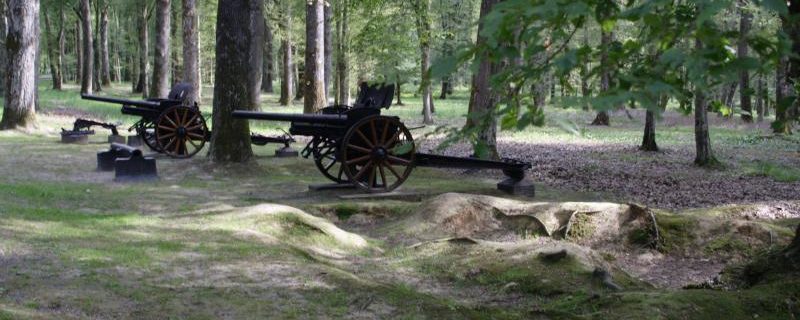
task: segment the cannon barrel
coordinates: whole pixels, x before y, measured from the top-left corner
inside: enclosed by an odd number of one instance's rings
[[[348,123],[348,115],[320,114],[291,114],[271,113],[267,113],[251,111],[245,111],[237,110],[232,113],[234,118],[257,120],[278,121],[297,122],[317,124],[344,125]]]
[[[125,144],[116,143],[112,143],[111,145],[111,149],[113,149],[127,152],[133,156],[141,157],[143,155],[142,151],[136,148],[129,146]]]
[[[142,101],[128,100],[115,98],[95,96],[93,95],[81,94],[82,99],[102,102],[118,104],[126,105],[130,106],[139,107],[156,108],[160,106],[159,102],[146,101]]]

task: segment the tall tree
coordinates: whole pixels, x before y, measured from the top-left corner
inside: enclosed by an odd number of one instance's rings
[[[496,141],[497,131],[497,122],[495,114],[499,96],[491,83],[491,77],[500,71],[500,64],[490,59],[490,52],[483,50],[478,58],[478,72],[473,76],[467,128],[478,128],[477,141],[474,147],[474,155],[495,159],[499,158]],[[484,44],[487,40],[481,32],[485,27],[485,23],[484,19],[491,11],[494,5],[501,2],[501,0],[482,0],[480,12],[481,22],[479,26],[478,37],[477,42],[479,46]]]
[[[40,5],[38,0],[7,0],[8,12],[8,33],[6,39],[6,55],[7,59],[5,67],[7,74],[4,82],[5,90],[4,110],[0,124],[0,130],[13,129],[35,125],[36,101],[37,92],[36,83],[37,73],[36,62],[39,43],[39,28],[38,21]]]
[[[694,107],[695,123],[694,127],[695,133],[696,155],[694,163],[699,166],[708,166],[715,165],[717,161],[711,149],[707,113],[707,104],[704,89],[699,87],[696,83],[694,93]],[[702,49],[703,45],[702,39],[698,38],[695,41],[695,46],[698,52]]]
[[[247,74],[248,82],[248,94],[250,102],[247,105],[256,110],[260,108],[260,98],[262,82],[262,72],[264,60],[263,56],[265,24],[263,8],[264,0],[251,0],[251,10],[249,16],[250,26],[248,31],[253,42],[250,47],[250,60],[249,64],[250,68]]]
[[[53,29],[51,17],[47,9],[43,11],[45,29],[44,36],[47,46],[47,53],[50,66],[52,81],[52,86],[54,90],[61,90],[63,82],[62,66],[63,48],[63,7],[60,11],[61,20],[59,30],[57,34],[53,34],[52,27]]]
[[[304,113],[315,113],[326,106],[325,91],[325,74],[324,31],[324,0],[308,0],[306,7],[306,38],[305,65],[303,86],[304,98]]]
[[[433,124],[433,116],[432,118],[433,108],[430,68],[431,60],[431,43],[432,37],[430,16],[429,15],[431,4],[431,0],[414,0],[414,12],[416,20],[416,26],[421,57],[420,72],[421,79],[420,90],[422,94],[423,106],[423,123],[428,125]]]
[[[215,80],[213,108],[211,147],[209,153],[212,160],[219,163],[230,162],[245,162],[250,160],[253,154],[250,141],[249,121],[245,120],[232,118],[233,109],[244,107],[250,102],[248,96],[249,82],[246,76],[250,70],[250,54],[253,46],[257,46],[251,32],[251,21],[241,17],[249,17],[253,9],[251,0],[219,0],[217,15]]]
[[[609,62],[609,52],[608,52],[613,41],[614,35],[611,30],[607,30],[603,27],[601,27],[601,43],[600,64],[602,68],[600,76],[600,91],[605,92],[611,88],[611,75],[612,71]],[[610,118],[606,109],[598,112],[591,125],[606,126],[610,126]],[[603,22],[604,21],[600,21],[602,26]],[[606,17],[601,18],[606,20]]]
[[[83,43],[82,36],[82,30],[81,32],[82,24],[80,18],[76,20],[75,29],[75,37],[76,59],[76,77],[75,79],[78,84],[81,84],[83,79],[82,73],[83,71],[83,52],[82,47]]]
[[[0,81],[4,81],[6,74],[6,65],[7,61],[6,48],[6,40],[8,32],[8,10],[6,0],[0,2]],[[4,94],[5,90],[5,84],[0,85],[0,95]]]
[[[155,51],[151,94],[153,97],[164,98],[168,95],[170,88],[169,78],[170,68],[170,40],[171,18],[171,0],[156,0],[156,29],[154,53]]]
[[[81,94],[91,94],[93,89],[94,52],[92,42],[92,18],[90,0],[80,0],[80,6],[79,17],[81,21],[82,51],[82,65]]]
[[[100,71],[100,80],[103,86],[110,86],[111,82],[111,73],[110,60],[108,31],[109,29],[109,7],[110,5],[108,0],[99,2],[98,1],[99,10],[98,25],[99,23],[98,34],[99,39]]]
[[[262,68],[262,81],[261,90],[266,93],[274,93],[274,88],[273,86],[275,69],[274,52],[274,35],[271,27],[268,21],[265,18],[264,25],[264,43],[263,54],[264,60]]]
[[[148,2],[143,1],[138,4],[140,9],[138,18],[138,35],[139,71],[139,75],[134,92],[140,92],[144,98],[150,98],[150,82],[149,78],[150,74],[149,50],[150,46],[149,39],[149,21],[152,15],[152,10],[148,3]]]
[[[183,18],[183,81],[192,84],[192,93],[187,99],[192,102],[200,102],[202,94],[201,91],[200,64],[199,22],[199,17],[196,0],[183,0],[182,6]]]
[[[283,35],[283,39],[281,44],[282,62],[281,87],[280,105],[285,106],[291,105],[293,96],[294,82],[294,65],[292,57],[293,56],[291,30],[292,23],[291,2],[284,0],[280,27]]]
[[[750,31],[752,23],[752,14],[747,7],[747,0],[738,0],[738,4],[740,13],[739,36],[737,47],[737,54],[740,59],[746,58],[748,55],[748,49],[747,36]],[[746,69],[740,72],[739,86],[740,88],[740,106],[742,110],[741,117],[744,122],[753,122],[752,107],[752,102],[750,90],[750,74]]]
[[[337,38],[336,77],[337,98],[336,98],[337,104],[349,104],[350,98],[350,90],[349,85],[350,81],[349,72],[349,61],[348,57],[349,47],[349,25],[348,20],[349,0],[341,0],[337,8],[339,12],[337,20]],[[397,93],[399,95],[399,89]]]
[[[327,100],[330,94],[330,85],[332,77],[332,55],[333,51],[332,42],[332,25],[333,11],[330,3],[325,3],[324,6],[324,89],[325,95],[324,95],[326,104],[327,104]]]

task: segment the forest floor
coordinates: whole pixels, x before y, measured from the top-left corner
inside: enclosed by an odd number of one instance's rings
[[[659,143],[665,151],[651,154],[636,150],[641,123],[619,114],[610,129],[584,126],[592,117],[576,111],[556,110],[548,114],[563,124],[501,135],[501,152],[534,162],[530,175],[537,185],[536,198],[509,197],[496,190],[497,173],[418,169],[402,190],[420,194],[422,199],[372,199],[356,202],[339,198],[357,191],[308,191],[308,184],[326,183],[310,161],[272,158],[273,147],[256,147],[256,164],[215,167],[202,156],[187,160],[172,160],[156,155],[161,180],[151,183],[113,183],[113,174],[95,171],[95,152],[107,148],[100,133],[87,145],[58,144],[58,131],[79,115],[131,124],[115,107],[85,103],[75,98],[77,92],[57,93],[45,90],[39,128],[24,132],[0,132],[0,287],[0,318],[339,318],[588,318],[665,319],[688,318],[745,318],[792,319],[800,315],[800,284],[796,272],[744,287],[736,286],[737,272],[754,259],[778,250],[790,240],[800,217],[797,139],[767,137],[764,125],[742,125],[733,120],[715,119],[711,140],[724,167],[709,170],[692,167],[691,119],[668,113],[659,125]],[[439,102],[439,122],[456,124],[464,98]],[[414,104],[389,111],[416,124],[419,108]],[[274,134],[280,128],[271,124],[257,124],[256,130]],[[447,152],[466,155],[464,145]]]

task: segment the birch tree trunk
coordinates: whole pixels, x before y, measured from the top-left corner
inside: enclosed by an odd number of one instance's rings
[[[35,126],[36,100],[37,90],[36,86],[37,70],[36,65],[37,53],[39,45],[39,28],[38,21],[40,5],[38,0],[7,0],[8,31],[5,44],[7,58],[5,68],[7,73],[4,82],[5,92],[3,117],[0,121],[0,130],[14,129]]]
[[[154,66],[153,71],[151,96],[157,98],[166,98],[170,89],[169,84],[170,62],[170,46],[171,12],[170,8],[171,0],[156,0],[156,25]]]
[[[250,54],[253,46],[258,46],[250,31],[251,27],[251,19],[242,19],[250,15],[252,0],[220,0],[217,13],[216,50],[216,61],[211,146],[209,153],[212,161],[219,163],[234,162],[246,162],[250,160],[253,154],[251,146],[249,124],[247,120],[233,118],[231,114],[235,109],[245,105],[249,102],[248,92],[249,82],[245,76],[249,71]]]
[[[324,18],[324,0],[309,0],[306,6],[307,11],[306,20],[306,39],[305,64],[303,89],[304,95],[304,113],[315,113],[326,106],[325,91],[325,85],[324,81],[325,77]]]
[[[202,97],[200,71],[199,73],[200,61],[199,36],[199,17],[196,0],[183,0],[183,4],[182,8],[183,14],[183,81],[191,84],[193,89],[190,95],[187,99],[191,102],[200,102]]]
[[[76,58],[76,81],[78,84],[82,84],[83,76],[82,77],[83,71],[83,52],[82,47],[83,43],[82,36],[82,30],[81,32],[82,24],[79,16],[75,26],[75,36]]]

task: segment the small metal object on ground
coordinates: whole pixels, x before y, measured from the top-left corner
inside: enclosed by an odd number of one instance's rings
[[[127,158],[131,156],[131,150],[124,148],[115,148],[113,143],[111,147],[108,151],[102,151],[97,153],[97,171],[115,171],[115,163],[117,159],[122,158]]]
[[[333,183],[329,184],[323,184],[309,185],[309,190],[315,191],[336,190],[355,189],[356,187],[355,185],[347,183]]]
[[[88,140],[89,134],[83,132],[61,131],[61,142],[68,144],[87,144]]]
[[[133,147],[138,147],[142,146],[142,138],[137,135],[135,136],[128,136],[127,139],[127,145]]]
[[[130,157],[116,159],[114,164],[115,174],[115,181],[120,182],[125,182],[146,181],[158,179],[156,163],[156,160],[150,157],[144,157],[141,150],[133,148],[129,146],[114,143],[111,148],[123,150],[130,152]]]
[[[299,152],[294,149],[288,146],[282,148],[280,148],[275,151],[275,157],[282,158],[290,158],[299,157]]]
[[[535,185],[530,180],[526,179],[519,180],[512,178],[507,178],[497,184],[497,189],[512,195],[517,195],[533,197],[535,196]]]
[[[116,143],[125,144],[126,142],[126,137],[119,135],[109,135],[108,138],[108,143]]]

